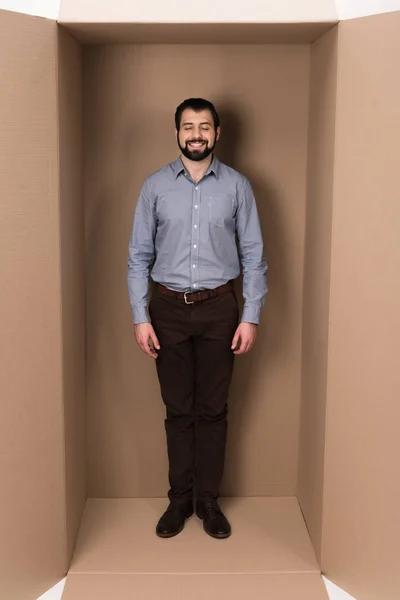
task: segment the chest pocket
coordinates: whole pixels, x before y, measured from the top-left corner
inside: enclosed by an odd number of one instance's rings
[[[234,195],[224,194],[214,194],[207,197],[208,205],[209,222],[217,226],[223,227],[228,224],[231,224],[234,219],[236,207],[235,204],[235,199]]]

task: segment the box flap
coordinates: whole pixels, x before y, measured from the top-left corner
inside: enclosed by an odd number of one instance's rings
[[[62,25],[77,39],[85,44],[108,44],[113,43],[124,44],[128,43],[141,44],[283,44],[307,44],[312,42],[335,25],[337,21],[325,22],[261,23],[193,23],[153,23],[123,22],[117,23],[63,22]]]
[[[233,534],[222,546],[216,547],[215,541],[203,532],[203,524],[195,515],[187,521],[184,532],[168,541],[168,550],[163,540],[154,535],[154,527],[166,506],[165,498],[88,499],[71,567],[67,577],[63,600],[103,600],[115,597],[121,598],[195,600],[213,598],[234,600],[270,598],[274,600],[329,600],[296,498],[290,497],[231,498],[221,498],[221,504],[232,524]]]
[[[5,599],[32,600],[54,585],[67,571],[65,516],[65,490],[59,268],[58,156],[57,105],[57,23],[53,21],[12,12],[0,11],[0,62],[1,84],[0,121],[0,267],[1,277],[0,314],[0,394],[1,402],[0,435],[0,511],[1,517],[0,544],[0,597]]]
[[[399,465],[400,379],[399,361],[400,351],[399,271],[400,259],[399,147],[400,133],[400,11],[342,22],[339,26],[338,65],[331,274],[326,444],[322,549],[322,571],[327,577],[359,600],[391,599],[400,598],[400,580],[398,576],[400,527],[399,511],[400,491]]]
[[[67,580],[62,600],[108,600],[112,598],[137,598],[141,600],[152,600],[159,598],[165,600],[202,600],[206,598],[217,598],[221,600],[242,600],[247,597],[253,600],[270,599],[277,600],[328,600],[328,595],[321,576],[315,573],[296,573],[258,574],[252,575],[239,573],[230,575],[224,574],[205,574],[201,575],[191,574],[182,575],[176,574],[169,575],[161,574],[157,575],[149,574],[140,575],[126,574],[69,574]]]

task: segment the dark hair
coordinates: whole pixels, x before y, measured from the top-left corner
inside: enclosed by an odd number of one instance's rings
[[[177,108],[175,114],[175,125],[178,132],[180,128],[181,119],[183,111],[188,108],[194,110],[195,112],[199,112],[203,110],[209,110],[211,113],[213,118],[215,131],[219,127],[220,121],[218,114],[214,106],[210,101],[200,98],[190,98],[182,102]]]

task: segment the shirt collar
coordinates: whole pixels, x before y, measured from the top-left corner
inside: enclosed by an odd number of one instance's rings
[[[213,172],[218,180],[220,163],[219,161],[213,153],[213,158],[211,163],[208,169],[204,175],[208,175]],[[175,177],[175,180],[182,172],[186,172],[182,160],[180,156],[176,161],[172,163],[172,166]]]

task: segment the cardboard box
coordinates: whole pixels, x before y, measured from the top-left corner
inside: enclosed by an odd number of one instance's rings
[[[201,8],[188,3],[167,5],[77,2],[64,1],[58,22],[4,11],[0,12],[1,48],[0,156],[1,382],[1,494],[0,599],[33,600],[68,573],[64,599],[149,598],[194,600],[209,596],[234,599],[326,600],[321,572],[360,600],[393,600],[399,597],[398,562],[399,517],[400,323],[398,144],[400,137],[400,12],[337,23],[332,3],[284,3],[264,11],[253,1],[243,17],[216,4]],[[186,97],[198,95],[213,99],[223,119],[218,157],[248,176],[254,186],[265,240],[270,290],[253,352],[237,361],[230,400],[229,439],[223,491],[225,509],[232,523],[233,536],[221,543],[206,536],[195,516],[177,539],[159,540],[153,530],[166,504],[167,466],[162,407],[154,364],[135,345],[126,285],[127,247],[137,195],[144,177],[177,156],[173,119],[174,108]]]

